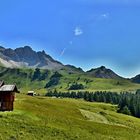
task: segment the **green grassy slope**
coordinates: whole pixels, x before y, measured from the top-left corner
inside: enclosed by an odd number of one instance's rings
[[[57,85],[53,86],[50,87],[46,89],[44,88],[47,82],[48,83],[50,81],[50,77],[53,75],[54,71],[40,70],[41,76],[45,75],[41,80],[39,76],[39,78],[33,80],[34,75],[35,71],[34,69],[13,69],[0,67],[0,79],[5,81],[7,85],[7,83],[11,84],[16,83],[21,92],[26,93],[27,93],[28,90],[33,90],[39,93],[46,93],[48,89],[49,90],[53,90],[56,89],[59,91],[67,91],[69,88],[71,84],[76,83],[83,84],[85,88],[83,89],[86,91],[108,90],[111,91],[135,91],[135,90],[140,88],[140,84],[136,84],[131,82],[131,81],[124,79],[111,79],[95,78],[88,75],[82,72],[77,71],[73,71],[69,69],[63,69],[58,72],[62,75]]]
[[[117,107],[109,104],[98,103],[94,103],[86,102],[82,100],[66,99],[59,99],[43,97],[31,97],[24,95],[18,94],[16,98],[15,105],[15,110],[12,112],[0,112],[0,139],[5,140],[13,140],[11,139],[18,140],[20,139],[25,140],[55,140],[87,140],[127,140],[132,139],[139,140],[140,138],[140,119],[125,115],[116,113]]]

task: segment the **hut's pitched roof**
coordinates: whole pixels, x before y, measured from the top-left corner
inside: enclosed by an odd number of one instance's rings
[[[17,89],[16,85],[4,85],[0,87],[0,92],[19,92]]]

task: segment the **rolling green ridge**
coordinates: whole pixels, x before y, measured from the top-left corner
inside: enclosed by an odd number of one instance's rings
[[[35,140],[57,140],[55,139],[62,140],[75,140],[73,139],[82,140],[102,140],[100,139],[107,140],[109,139],[114,140],[131,140],[132,138],[136,140],[140,140],[140,119],[125,115],[116,113],[117,108],[118,107],[110,104],[98,103],[94,103],[86,102],[82,100],[68,99],[62,99],[42,97],[32,97],[25,95],[17,94],[15,104],[15,108],[13,112],[0,112],[0,140],[10,140],[12,139],[17,140],[21,139],[26,140],[26,139],[30,140],[34,139]]]
[[[88,73],[84,73],[81,71],[76,70],[78,69],[62,69],[57,72],[61,75],[58,79],[57,77],[54,78],[55,71],[54,71],[39,69],[39,73],[36,69],[25,69],[27,68],[19,69],[15,69],[0,67],[0,79],[5,81],[7,85],[8,84],[11,84],[16,83],[18,87],[22,93],[27,93],[28,90],[33,90],[41,94],[45,94],[47,91],[56,89],[59,91],[68,91],[71,85],[75,83],[82,84],[84,87],[83,91],[95,91],[99,90],[116,91],[120,92],[121,91],[135,91],[135,90],[140,88],[140,84],[133,83],[129,80],[121,78],[111,79],[99,78],[95,78],[90,75],[86,74]],[[50,82],[50,81],[54,83],[50,86],[46,88],[45,89],[46,84]]]
[[[39,75],[38,72],[37,73],[35,69],[12,69],[8,68],[0,67],[0,79],[5,81],[7,85],[8,84],[11,84],[16,83],[18,87],[22,93],[27,93],[28,90],[34,90],[39,93],[45,93],[49,90],[53,90],[56,89],[59,91],[68,91],[69,87],[74,83],[82,84],[84,87],[83,91],[93,91],[102,90],[119,91],[117,92],[124,91],[135,91],[135,90],[140,88],[140,84],[136,84],[131,82],[130,80],[122,79],[109,79],[99,78],[95,78],[85,73],[74,70],[74,71],[70,69],[62,69],[57,72],[62,75],[60,77],[57,81],[57,83],[49,87],[45,88],[46,84],[51,81],[51,76],[53,76],[55,72],[56,71],[43,70],[39,69]]]

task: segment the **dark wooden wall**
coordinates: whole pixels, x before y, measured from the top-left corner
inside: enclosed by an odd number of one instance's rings
[[[0,93],[0,111],[12,111],[13,109],[14,100],[15,94],[11,92],[4,92]]]

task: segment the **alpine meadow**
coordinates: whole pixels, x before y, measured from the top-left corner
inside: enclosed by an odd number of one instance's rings
[[[140,140],[140,61],[139,63],[140,41],[139,37],[140,35],[140,2],[137,0],[120,0],[116,1],[108,0],[70,0],[72,1],[56,0],[29,0],[14,0],[10,1],[0,1],[0,15],[1,19],[0,26],[0,115],[0,140],[133,140]]]

